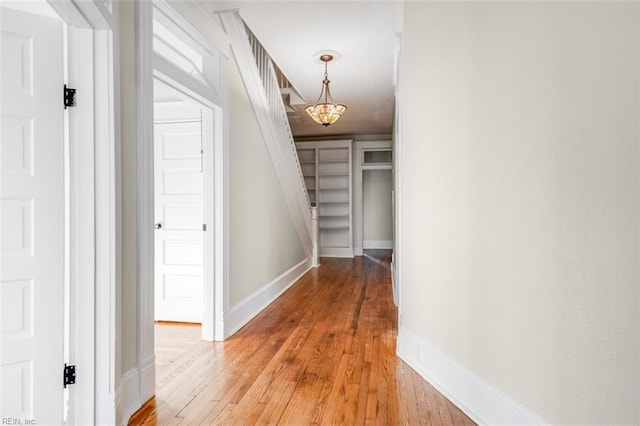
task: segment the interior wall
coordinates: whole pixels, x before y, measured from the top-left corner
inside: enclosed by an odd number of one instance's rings
[[[230,248],[229,265],[229,308],[233,307],[306,258],[299,240],[281,188],[235,61],[231,57],[228,62],[229,100],[229,241]]]
[[[402,113],[401,169],[402,195],[402,312],[401,325],[496,389],[552,424],[640,424],[639,397],[639,231],[640,3],[633,2],[405,2],[400,100]]]
[[[367,242],[383,242],[389,246],[386,247],[370,247],[372,248],[391,248],[393,236],[392,207],[392,181],[391,170],[363,170],[363,189],[363,247],[368,249]]]

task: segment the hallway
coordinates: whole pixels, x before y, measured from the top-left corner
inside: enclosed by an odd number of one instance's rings
[[[464,414],[395,355],[397,316],[391,292],[388,250],[365,251],[365,256],[350,259],[322,258],[320,268],[310,271],[276,301],[227,341],[187,343],[189,338],[184,339],[184,352],[171,358],[171,363],[159,363],[156,396],[132,417],[130,424],[354,424],[473,424]],[[169,332],[157,333],[157,346],[170,347],[166,341],[181,332],[194,335],[194,327],[176,327]]]

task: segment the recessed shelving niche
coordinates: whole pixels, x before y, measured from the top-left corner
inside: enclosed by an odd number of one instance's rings
[[[319,234],[320,256],[335,257],[353,257],[352,234],[352,208],[351,204],[352,196],[352,140],[341,140],[339,141],[326,141],[300,142],[296,144],[307,190],[312,204],[318,207],[319,219]]]

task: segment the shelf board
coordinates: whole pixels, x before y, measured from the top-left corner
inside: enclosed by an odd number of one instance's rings
[[[348,218],[349,216],[349,214],[322,214],[322,213],[319,215],[320,219],[325,218]]]
[[[320,204],[348,204],[349,202],[348,200],[344,201],[322,201],[321,199]]]
[[[324,230],[347,230],[349,229],[349,225],[348,224],[346,225],[319,225],[319,229]]]
[[[324,188],[320,187],[322,188],[318,188],[322,191],[348,191],[349,188]]]
[[[337,160],[325,161],[321,160],[320,159],[319,164],[340,164],[349,163],[349,160],[347,159],[343,160]]]
[[[327,177],[347,177],[349,176],[348,172],[347,174],[341,173],[343,174],[333,173],[323,173],[319,175],[320,178]]]

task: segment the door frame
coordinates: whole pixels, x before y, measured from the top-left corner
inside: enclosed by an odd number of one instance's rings
[[[141,44],[139,54],[145,56],[144,67],[139,67],[140,79],[146,82],[138,87],[145,117],[150,112],[151,139],[139,140],[139,144],[150,145],[153,153],[153,80],[148,78],[150,70],[153,77],[168,85],[202,107],[203,119],[204,209],[204,220],[208,227],[204,237],[204,275],[206,294],[204,304],[203,339],[209,341],[224,340],[224,311],[228,271],[228,240],[227,236],[228,222],[228,139],[226,134],[225,115],[227,108],[227,58],[229,54],[229,41],[224,33],[202,17],[203,12],[187,2],[160,2],[156,3],[140,2],[145,11],[138,14],[139,18],[147,21],[157,16],[165,27],[186,43],[204,55],[207,63],[212,64],[205,85],[153,51],[153,22],[138,26],[145,34],[140,36]],[[153,168],[144,172],[151,175],[151,180],[145,179],[138,182],[144,184],[153,183]],[[153,196],[143,208],[154,207]],[[140,190],[153,194],[153,186]]]
[[[393,176],[393,163],[388,165],[364,165],[364,152],[369,151],[382,151],[391,150],[393,156],[393,145],[391,140],[383,140],[379,141],[358,141],[354,143],[355,152],[353,165],[354,171],[354,245],[354,255],[359,256],[363,256],[363,172],[366,170],[391,170]]]
[[[137,141],[137,233],[138,277],[137,366],[139,377],[138,386],[130,391],[135,393],[135,401],[126,401],[127,409],[125,416],[129,415],[155,394],[154,315],[154,231],[153,108],[153,81],[154,77],[198,101],[209,109],[211,116],[205,120],[215,123],[215,127],[203,126],[203,136],[211,141],[211,149],[204,155],[206,184],[204,189],[214,195],[205,199],[205,221],[213,226],[205,234],[205,256],[212,256],[205,260],[205,277],[213,275],[213,292],[208,292],[204,307],[212,317],[205,317],[202,330],[206,332],[206,340],[223,340],[224,302],[228,272],[228,237],[227,191],[228,183],[228,140],[224,115],[227,110],[226,62],[229,52],[229,44],[225,34],[215,28],[202,16],[205,11],[188,2],[140,1],[136,3],[136,45],[137,67],[136,85]],[[153,27],[154,11],[163,14],[163,24],[171,30],[179,30],[183,41],[217,56],[211,59],[218,61],[218,68],[210,83],[214,88],[196,81],[178,67],[154,52],[153,47]]]
[[[117,260],[118,256],[116,202],[117,139],[116,132],[118,121],[115,114],[117,80],[113,47],[117,40],[117,2],[110,2],[110,8],[102,2],[75,2],[71,0],[46,1],[67,25],[66,46],[68,50],[66,83],[77,90],[77,107],[68,110],[69,190],[69,319],[69,351],[67,363],[76,365],[80,375],[76,384],[69,388],[67,424],[114,423],[116,344],[116,291],[118,280]]]
[[[214,183],[215,160],[213,155],[217,139],[215,128],[223,126],[217,112],[219,108],[210,102],[204,102],[196,98],[193,93],[185,89],[181,84],[165,74],[154,63],[154,80],[158,80],[180,94],[186,101],[196,105],[201,109],[201,131],[200,135],[202,143],[203,185],[202,203],[203,207],[203,222],[207,225],[207,229],[203,234],[203,301],[202,340],[211,341],[215,340],[215,324],[217,320],[214,315],[216,307],[214,303],[215,281],[214,269],[215,255],[215,213],[213,208],[216,204]],[[154,151],[154,173],[156,165],[155,161],[156,157]],[[154,268],[154,290],[156,277]],[[153,118],[155,128],[156,120],[155,114]],[[154,174],[154,195],[155,193],[155,172]],[[157,299],[154,298],[154,312]],[[154,233],[154,249],[156,243]],[[154,214],[154,224],[157,219]],[[155,197],[154,199],[154,212],[155,210]]]

